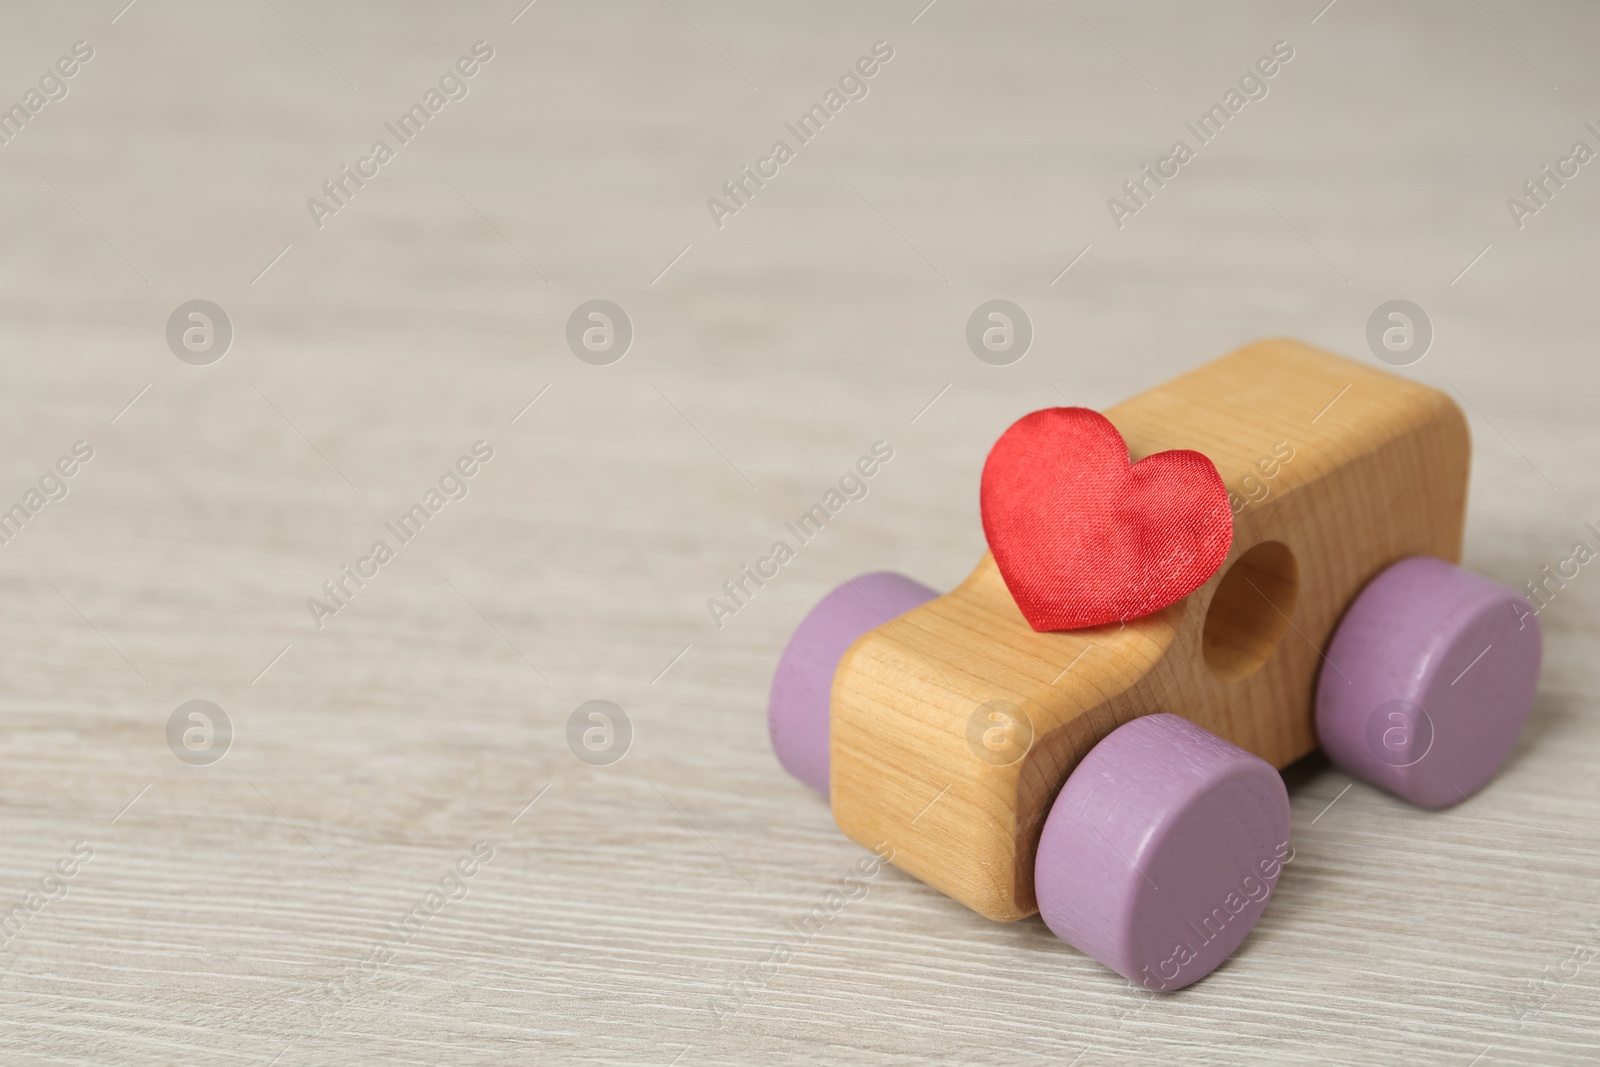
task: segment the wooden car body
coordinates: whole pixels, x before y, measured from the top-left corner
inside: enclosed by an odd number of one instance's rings
[[[1062,632],[1036,632],[1027,624],[988,554],[958,588],[868,633],[853,643],[834,675],[830,716],[831,802],[840,829],[862,845],[890,844],[895,864],[993,920],[1014,920],[1035,913],[1034,854],[1044,820],[1062,784],[1081,758],[1113,729],[1144,713],[1175,712],[1282,769],[1316,748],[1312,701],[1319,670],[1338,670],[1322,654],[1342,614],[1362,587],[1388,565],[1411,554],[1459,560],[1471,448],[1464,417],[1449,397],[1431,387],[1285,339],[1252,344],[1106,411],[1137,458],[1172,448],[1195,449],[1213,460],[1234,501],[1234,537],[1227,561],[1203,587],[1157,613],[1125,624]]]

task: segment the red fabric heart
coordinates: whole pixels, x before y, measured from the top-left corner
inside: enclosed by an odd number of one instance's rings
[[[1232,514],[1225,488],[1211,459],[1193,450],[1174,450],[1153,454],[1131,466],[1127,444],[1108,418],[1085,408],[1049,408],[1024,416],[1005,431],[988,454],[981,481],[981,512],[986,537],[1001,574],[1026,619],[1036,631],[1075,629],[1143,617],[1179,600],[1204,583],[1225,561],[1233,535]]]

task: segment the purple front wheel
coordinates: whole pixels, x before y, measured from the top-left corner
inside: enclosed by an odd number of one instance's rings
[[[791,637],[779,661],[769,698],[769,727],[773,748],[781,764],[795,777],[827,796],[829,789],[829,723],[832,680],[841,658],[858,637],[937,596],[936,591],[900,574],[882,571],[861,575],[833,589],[806,615]]]
[[[1127,722],[1099,742],[1074,769],[1050,810],[1036,854],[1035,887],[1042,918],[1056,935],[1136,983],[1156,992],[1178,990],[1208,975],[1238,948],[1259,918],[1292,851],[1289,845],[1290,809],[1285,784],[1272,766],[1195,724],[1172,714],[1152,714]]]

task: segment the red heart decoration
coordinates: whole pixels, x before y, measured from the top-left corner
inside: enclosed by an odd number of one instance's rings
[[[988,454],[981,481],[981,514],[986,537],[1001,574],[1024,616],[1036,631],[1075,629],[1143,617],[1179,600],[1204,583],[1224,563],[1234,532],[1228,494],[1211,459],[1193,450],[1174,450],[1153,454],[1132,465],[1126,441],[1106,417],[1086,408],[1049,408],[1024,416],[1005,431]]]

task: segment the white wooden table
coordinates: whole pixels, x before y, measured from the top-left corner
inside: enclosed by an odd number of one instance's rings
[[[101,0],[7,10],[0,39],[0,104],[24,97],[80,39],[94,50],[2,147],[0,506],[19,502],[78,440],[94,451],[0,550],[0,914],[23,908],[0,954],[0,1059],[7,1063],[918,1062],[1556,1064],[1600,1057],[1600,790],[1595,689],[1600,580],[1584,568],[1544,612],[1547,664],[1529,726],[1503,773],[1468,806],[1427,815],[1315,761],[1290,771],[1296,855],[1262,923],[1226,967],[1181,995],[1149,997],[1029,922],[992,925],[891,867],[774,973],[758,966],[866,852],[837,833],[824,802],[781,773],[765,737],[766,686],[785,637],[811,603],[847,575],[886,566],[949,587],[983,552],[975,486],[987,445],[1020,413],[1061,402],[1105,406],[1256,337],[1285,333],[1368,361],[1367,316],[1394,297],[1425,308],[1437,336],[1408,374],[1462,398],[1476,438],[1466,562],[1516,587],[1565,556],[1600,518],[1594,334],[1600,172],[1583,165],[1519,230],[1505,202],[1600,124],[1596,10],[1582,5],[1290,3],[1227,6],[803,4],[495,2],[421,7]],[[705,603],[878,439],[896,456],[855,501],[719,631]],[[1280,40],[1294,58],[1119,229],[1106,204]],[[707,205],[881,39],[894,56],[719,229]],[[992,367],[967,350],[966,317],[987,298],[1016,300],[1037,332],[1021,362]],[[635,333],[621,361],[596,367],[567,349],[567,318],[591,298],[621,305]],[[621,762],[591,767],[568,749],[568,716],[596,698],[625,708],[634,736]],[[221,306],[235,335],[220,361],[191,366],[168,348],[167,318],[195,298]],[[479,440],[494,453],[409,543],[385,532]],[[386,132],[478,40],[494,51],[411,139]],[[168,720],[190,699],[223,708],[233,734],[219,762],[220,735],[168,745]],[[306,603],[347,564],[372,575],[318,628]],[[344,164],[370,173],[318,227],[306,203]]]

